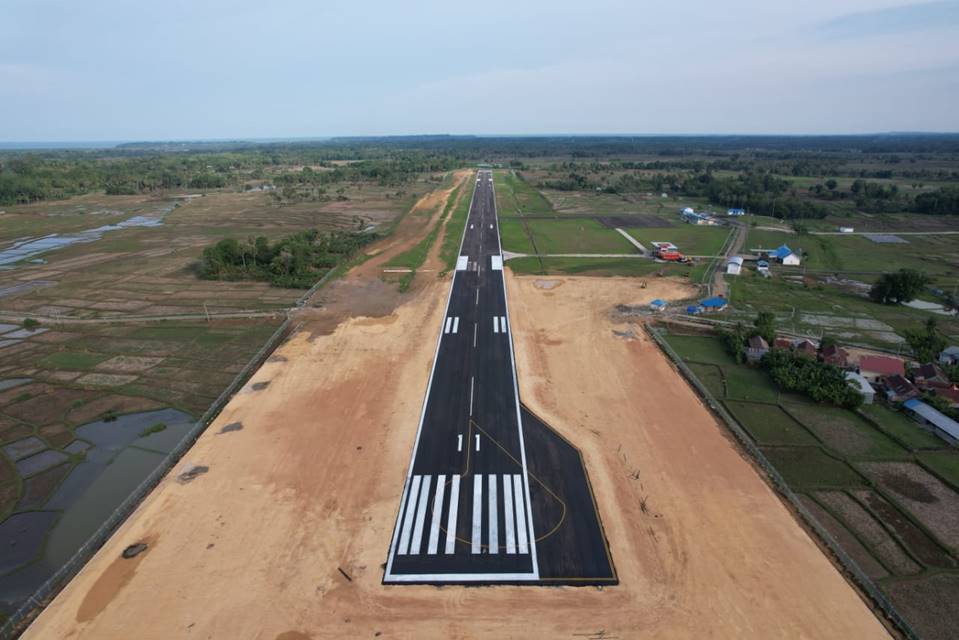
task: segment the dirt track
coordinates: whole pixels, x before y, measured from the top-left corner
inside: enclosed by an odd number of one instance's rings
[[[727,438],[668,363],[648,340],[616,337],[606,311],[614,305],[685,294],[683,287],[659,279],[642,291],[625,279],[509,279],[508,286],[522,393],[527,404],[582,447],[622,585],[608,589],[544,588],[382,587],[380,581],[449,281],[432,281],[393,314],[379,319],[354,318],[332,330],[298,332],[252,379],[173,472],[46,611],[25,637],[150,638],[384,638],[569,637],[605,631],[604,638],[798,637],[811,638],[880,638],[883,628]],[[206,465],[209,471],[184,484],[174,478],[189,465]],[[131,561],[119,558],[124,547],[145,540],[150,548]]]

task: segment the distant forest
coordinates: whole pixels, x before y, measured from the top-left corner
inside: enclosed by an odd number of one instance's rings
[[[62,199],[96,191],[119,195],[181,190],[240,189],[254,182],[268,182],[279,188],[274,197],[305,192],[321,193],[326,186],[349,182],[370,182],[386,186],[403,185],[421,176],[479,162],[499,163],[523,170],[533,159],[550,162],[551,175],[535,186],[561,190],[581,190],[628,194],[652,192],[707,199],[718,206],[741,206],[754,213],[789,219],[826,217],[831,201],[849,201],[861,212],[959,214],[959,134],[890,134],[865,136],[568,136],[522,137],[424,136],[376,138],[342,138],[297,142],[194,142],[125,144],[111,149],[14,151],[0,152],[0,206]],[[902,193],[890,180],[937,184],[937,188],[913,195]],[[823,178],[800,197],[787,177]],[[854,179],[852,189],[836,190],[833,177]]]

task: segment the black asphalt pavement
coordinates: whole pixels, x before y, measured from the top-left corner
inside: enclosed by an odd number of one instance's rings
[[[555,583],[569,577],[569,583],[615,583],[615,575],[579,453],[562,439],[540,431],[549,428],[536,421],[537,462],[541,476],[530,477],[523,423],[532,417],[521,417],[505,292],[492,172],[479,170],[438,345],[387,563],[384,583]],[[542,468],[544,460],[563,466],[550,472]],[[555,501],[563,502],[563,516],[556,520]],[[553,558],[538,557],[541,545]],[[585,518],[588,524],[573,525]]]

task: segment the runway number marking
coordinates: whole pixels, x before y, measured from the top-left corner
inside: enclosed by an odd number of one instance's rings
[[[462,434],[458,434],[457,437],[457,451],[462,453],[463,438]]]
[[[475,434],[475,449],[477,452],[480,451],[480,436],[479,434]]]

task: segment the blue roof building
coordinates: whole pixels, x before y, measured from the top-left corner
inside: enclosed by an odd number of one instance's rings
[[[793,251],[786,245],[784,244],[775,250],[770,252],[770,256],[775,258],[781,260],[793,253]]]
[[[710,311],[717,311],[725,309],[729,302],[725,298],[719,297],[713,297],[705,300],[701,301],[700,306],[704,309]]]
[[[660,311],[666,308],[667,302],[661,299],[655,299],[649,304],[650,308],[654,311]]]
[[[746,213],[744,209],[740,208],[730,208],[727,212],[727,216],[742,216]]]

